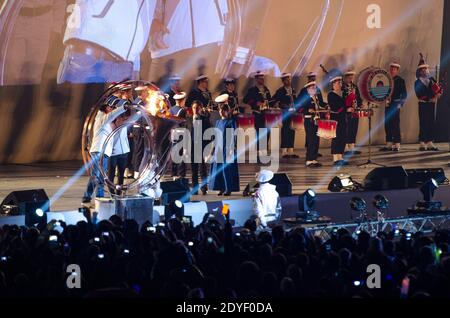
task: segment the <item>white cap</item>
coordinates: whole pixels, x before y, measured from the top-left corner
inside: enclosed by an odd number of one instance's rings
[[[292,77],[292,74],[290,73],[282,73],[280,78],[282,79],[288,77]]]
[[[137,87],[133,90],[138,91],[142,91],[148,89],[148,86],[142,85]]]
[[[256,181],[262,183],[268,182],[269,181],[273,178],[274,174],[272,171],[268,170],[261,170],[260,172],[256,174]]]
[[[429,68],[429,65],[427,64],[421,64],[416,68],[418,69],[425,68]]]
[[[307,88],[313,85],[316,85],[316,82],[314,81],[313,81],[306,83],[304,86],[304,88]]]
[[[332,83],[338,80],[342,80],[342,76],[336,76],[330,79],[330,83]]]
[[[184,92],[180,92],[178,93],[173,96],[174,100],[181,100],[185,98],[186,98],[186,93]]]
[[[205,75],[203,74],[199,76],[194,80],[198,81],[203,80],[209,78]]]
[[[234,83],[232,84],[236,83],[236,80],[233,78],[225,78],[224,81],[225,84]]]
[[[172,81],[176,81],[181,80],[181,77],[177,75],[171,75],[173,76],[169,77],[169,80]]]
[[[402,66],[400,64],[396,62],[392,62],[391,64],[390,62],[390,67],[395,67],[399,68]]]
[[[254,73],[254,78],[261,76],[264,77],[265,75],[262,71],[258,70],[258,71]]]
[[[356,73],[356,72],[352,70],[349,70],[343,74],[346,76],[355,75]]]
[[[224,103],[228,101],[229,97],[229,95],[227,94],[222,94],[215,98],[215,102],[218,103]]]

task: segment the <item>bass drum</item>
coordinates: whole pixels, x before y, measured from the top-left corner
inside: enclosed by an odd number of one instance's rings
[[[391,97],[393,89],[393,80],[389,72],[383,69],[375,67],[370,67],[363,70],[360,74],[358,78],[358,87],[362,96],[366,101],[379,104],[387,101]]]

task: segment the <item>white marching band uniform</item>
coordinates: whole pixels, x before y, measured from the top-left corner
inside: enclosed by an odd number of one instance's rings
[[[278,220],[281,214],[281,201],[275,185],[268,183],[273,177],[273,172],[266,170],[262,170],[257,174],[256,181],[261,182],[259,187],[253,196],[253,206],[254,214],[259,218],[262,228],[267,227],[268,223]]]

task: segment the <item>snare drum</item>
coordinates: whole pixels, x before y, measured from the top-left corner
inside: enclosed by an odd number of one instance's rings
[[[281,128],[282,126],[282,111],[277,109],[269,109],[264,111],[264,117],[265,127],[270,129],[271,128]]]
[[[317,135],[321,138],[328,139],[332,139],[336,137],[336,135],[337,121],[331,120],[318,120],[317,122],[318,128]]]
[[[372,116],[373,115],[373,111],[369,109],[362,110],[360,109],[361,110],[356,110],[352,113],[352,117],[355,118],[367,118]]]
[[[290,128],[294,130],[298,130],[303,129],[303,116],[299,113],[292,113],[291,116],[291,126]]]
[[[249,128],[254,128],[255,126],[255,119],[253,114],[240,114],[238,115],[237,116],[237,124],[238,128],[241,128],[245,130]]]

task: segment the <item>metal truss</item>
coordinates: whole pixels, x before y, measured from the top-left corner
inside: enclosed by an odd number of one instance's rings
[[[414,215],[403,217],[386,219],[382,221],[374,220],[368,220],[360,222],[331,223],[318,225],[316,224],[305,224],[301,226],[315,232],[315,236],[318,236],[325,240],[330,239],[333,233],[342,228],[347,229],[356,238],[361,231],[368,232],[373,237],[377,235],[380,231],[389,232],[396,230],[404,230],[413,233],[420,231],[424,233],[429,233],[442,228],[450,227],[450,224],[446,224],[450,221],[450,212],[446,211],[445,213],[432,214],[428,215]]]

